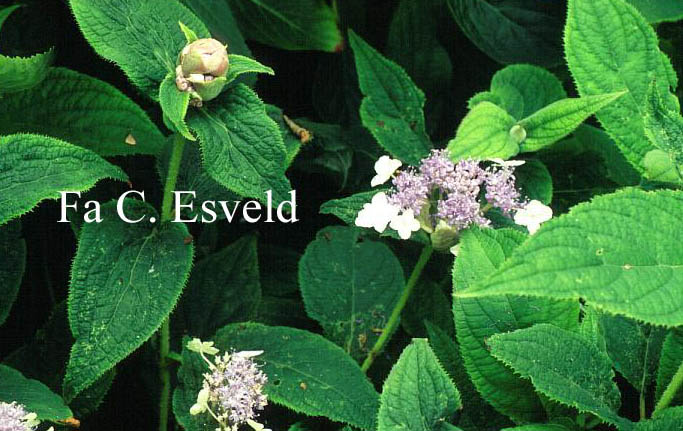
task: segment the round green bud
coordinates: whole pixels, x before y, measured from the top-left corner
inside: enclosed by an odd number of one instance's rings
[[[438,251],[447,251],[458,242],[458,230],[450,226],[441,219],[430,235],[433,248]]]
[[[515,141],[516,142],[520,144],[525,140],[527,136],[527,132],[526,131],[522,125],[516,124],[510,129],[509,134]]]
[[[226,76],[229,66],[228,54],[226,46],[214,39],[199,39],[187,45],[181,52],[179,56],[178,62],[181,67],[183,75],[187,77],[195,74],[210,75],[216,78]]]

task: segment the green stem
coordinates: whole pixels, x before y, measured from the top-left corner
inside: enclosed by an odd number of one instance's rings
[[[653,417],[662,410],[669,406],[677,392],[683,384],[683,361],[682,361],[677,371],[674,375],[671,381],[665,390],[655,408],[653,413]]]
[[[168,317],[161,326],[159,334],[159,365],[160,379],[162,384],[160,397],[159,412],[159,431],[168,431],[168,426],[169,406],[171,386],[171,378],[169,366],[170,342],[170,322]],[[161,223],[170,221],[173,217],[172,203],[173,199],[173,192],[175,188],[182,159],[183,151],[185,140],[182,136],[176,135],[173,142],[173,147],[165,183],[164,188],[161,212]]]
[[[426,245],[423,249],[403,291],[402,295],[394,308],[382,333],[373,346],[361,367],[365,373],[369,369],[375,359],[383,349],[385,345],[390,339],[398,325],[400,321],[401,314],[410,296],[433,252],[431,245]]]

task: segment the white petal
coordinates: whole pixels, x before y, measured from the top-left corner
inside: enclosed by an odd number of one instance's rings
[[[552,217],[552,209],[549,207],[536,200],[532,200],[523,208],[517,211],[514,217],[515,224],[526,226],[530,233],[532,234],[538,230],[540,226],[540,224],[551,219]]]
[[[384,155],[386,156],[382,156],[375,162],[374,167],[376,174],[371,181],[371,186],[374,187],[378,185],[383,184],[389,180],[394,173],[402,164],[401,160],[392,159],[391,157]]]
[[[233,355],[238,356],[245,358],[250,358],[258,356],[264,353],[263,349],[258,351],[244,351],[238,352]]]
[[[265,431],[264,429],[264,425],[250,419],[247,419],[247,424],[255,431]]]
[[[204,388],[199,391],[197,398],[197,404],[201,405],[205,405],[208,403],[209,395],[209,390],[208,388]]]
[[[497,165],[504,167],[517,167],[525,164],[525,160],[504,160],[501,158],[490,158],[488,160]]]
[[[391,219],[390,227],[398,232],[401,239],[409,239],[414,231],[420,230],[420,223],[414,216],[413,210],[410,209],[403,212],[400,216],[398,215]]]
[[[203,405],[195,404],[191,406],[190,410],[190,414],[193,415],[197,415],[206,411],[206,405]]]
[[[365,204],[363,209],[358,213],[354,223],[356,226],[368,228],[373,228],[373,213],[370,204]]]

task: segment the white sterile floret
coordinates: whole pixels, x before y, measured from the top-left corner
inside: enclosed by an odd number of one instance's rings
[[[269,429],[265,428],[265,426],[264,425],[250,419],[249,420],[248,418],[247,423],[254,431],[272,431]]]
[[[379,192],[373,196],[371,203],[364,204],[363,209],[358,214],[355,220],[355,225],[360,227],[373,228],[378,232],[383,232],[392,219],[397,216],[400,210],[398,207],[389,203],[387,195],[383,192]]]
[[[374,187],[378,185],[383,184],[388,181],[399,167],[401,167],[402,163],[400,160],[393,159],[390,157],[386,155],[382,156],[375,162],[374,167],[376,174],[371,181],[371,186]]]
[[[398,215],[391,219],[390,227],[398,232],[400,238],[405,240],[410,238],[413,232],[420,230],[421,226],[419,222],[415,217],[412,209],[404,210],[401,215]]]
[[[188,350],[193,351],[199,353],[203,353],[211,355],[216,355],[219,351],[218,349],[214,347],[214,342],[202,342],[199,338],[195,338],[188,342],[187,346]]]
[[[534,234],[540,227],[542,223],[551,219],[553,214],[551,208],[543,204],[537,200],[533,200],[528,202],[525,207],[517,211],[514,217],[515,224],[526,226],[530,234]]]
[[[491,159],[487,159],[496,165],[503,167],[517,167],[525,164],[525,160],[504,160],[501,158],[489,158]]]
[[[208,402],[210,393],[208,388],[204,388],[199,391],[197,398],[197,402],[191,407],[190,411],[191,415],[196,415],[205,412],[208,408]]]

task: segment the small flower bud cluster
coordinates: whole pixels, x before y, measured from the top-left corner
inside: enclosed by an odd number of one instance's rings
[[[450,248],[457,240],[457,232],[472,225],[489,226],[491,222],[484,215],[491,208],[499,208],[504,215],[511,217],[517,213],[522,214],[514,221],[528,227],[531,233],[552,216],[550,209],[537,201],[525,202],[516,187],[514,169],[524,161],[505,161],[493,158],[489,167],[482,167],[480,161],[472,160],[451,161],[447,150],[435,150],[416,167],[396,172],[402,163],[383,155],[374,166],[377,174],[373,179],[371,186],[382,184],[392,178],[393,188],[388,192],[379,192],[358,214],[355,224],[362,227],[371,227],[380,232],[384,231],[387,225],[398,232],[401,238],[408,239],[413,232],[423,229],[432,235],[432,243],[442,249]]]
[[[191,96],[191,103],[198,107],[202,105],[202,101],[208,101],[218,96],[226,84],[226,77],[229,67],[228,55],[226,46],[214,39],[198,39],[185,46],[179,56],[176,71],[176,85],[179,91],[189,92]]]
[[[10,403],[0,402],[0,431],[34,431],[41,421],[37,421],[37,415],[26,411],[24,406],[15,402]]]
[[[208,365],[210,372],[204,374],[203,386],[198,394],[196,403],[189,409],[192,415],[208,412],[219,424],[217,431],[236,431],[240,425],[246,424],[256,431],[267,431],[262,424],[254,421],[257,411],[263,410],[267,403],[267,397],[263,392],[263,388],[267,382],[267,377],[252,358],[263,353],[262,351],[249,351],[219,354],[219,350],[213,347],[213,342],[203,342],[198,339],[193,339],[188,345],[188,349],[199,353]],[[213,362],[207,359],[206,355],[216,355]]]

